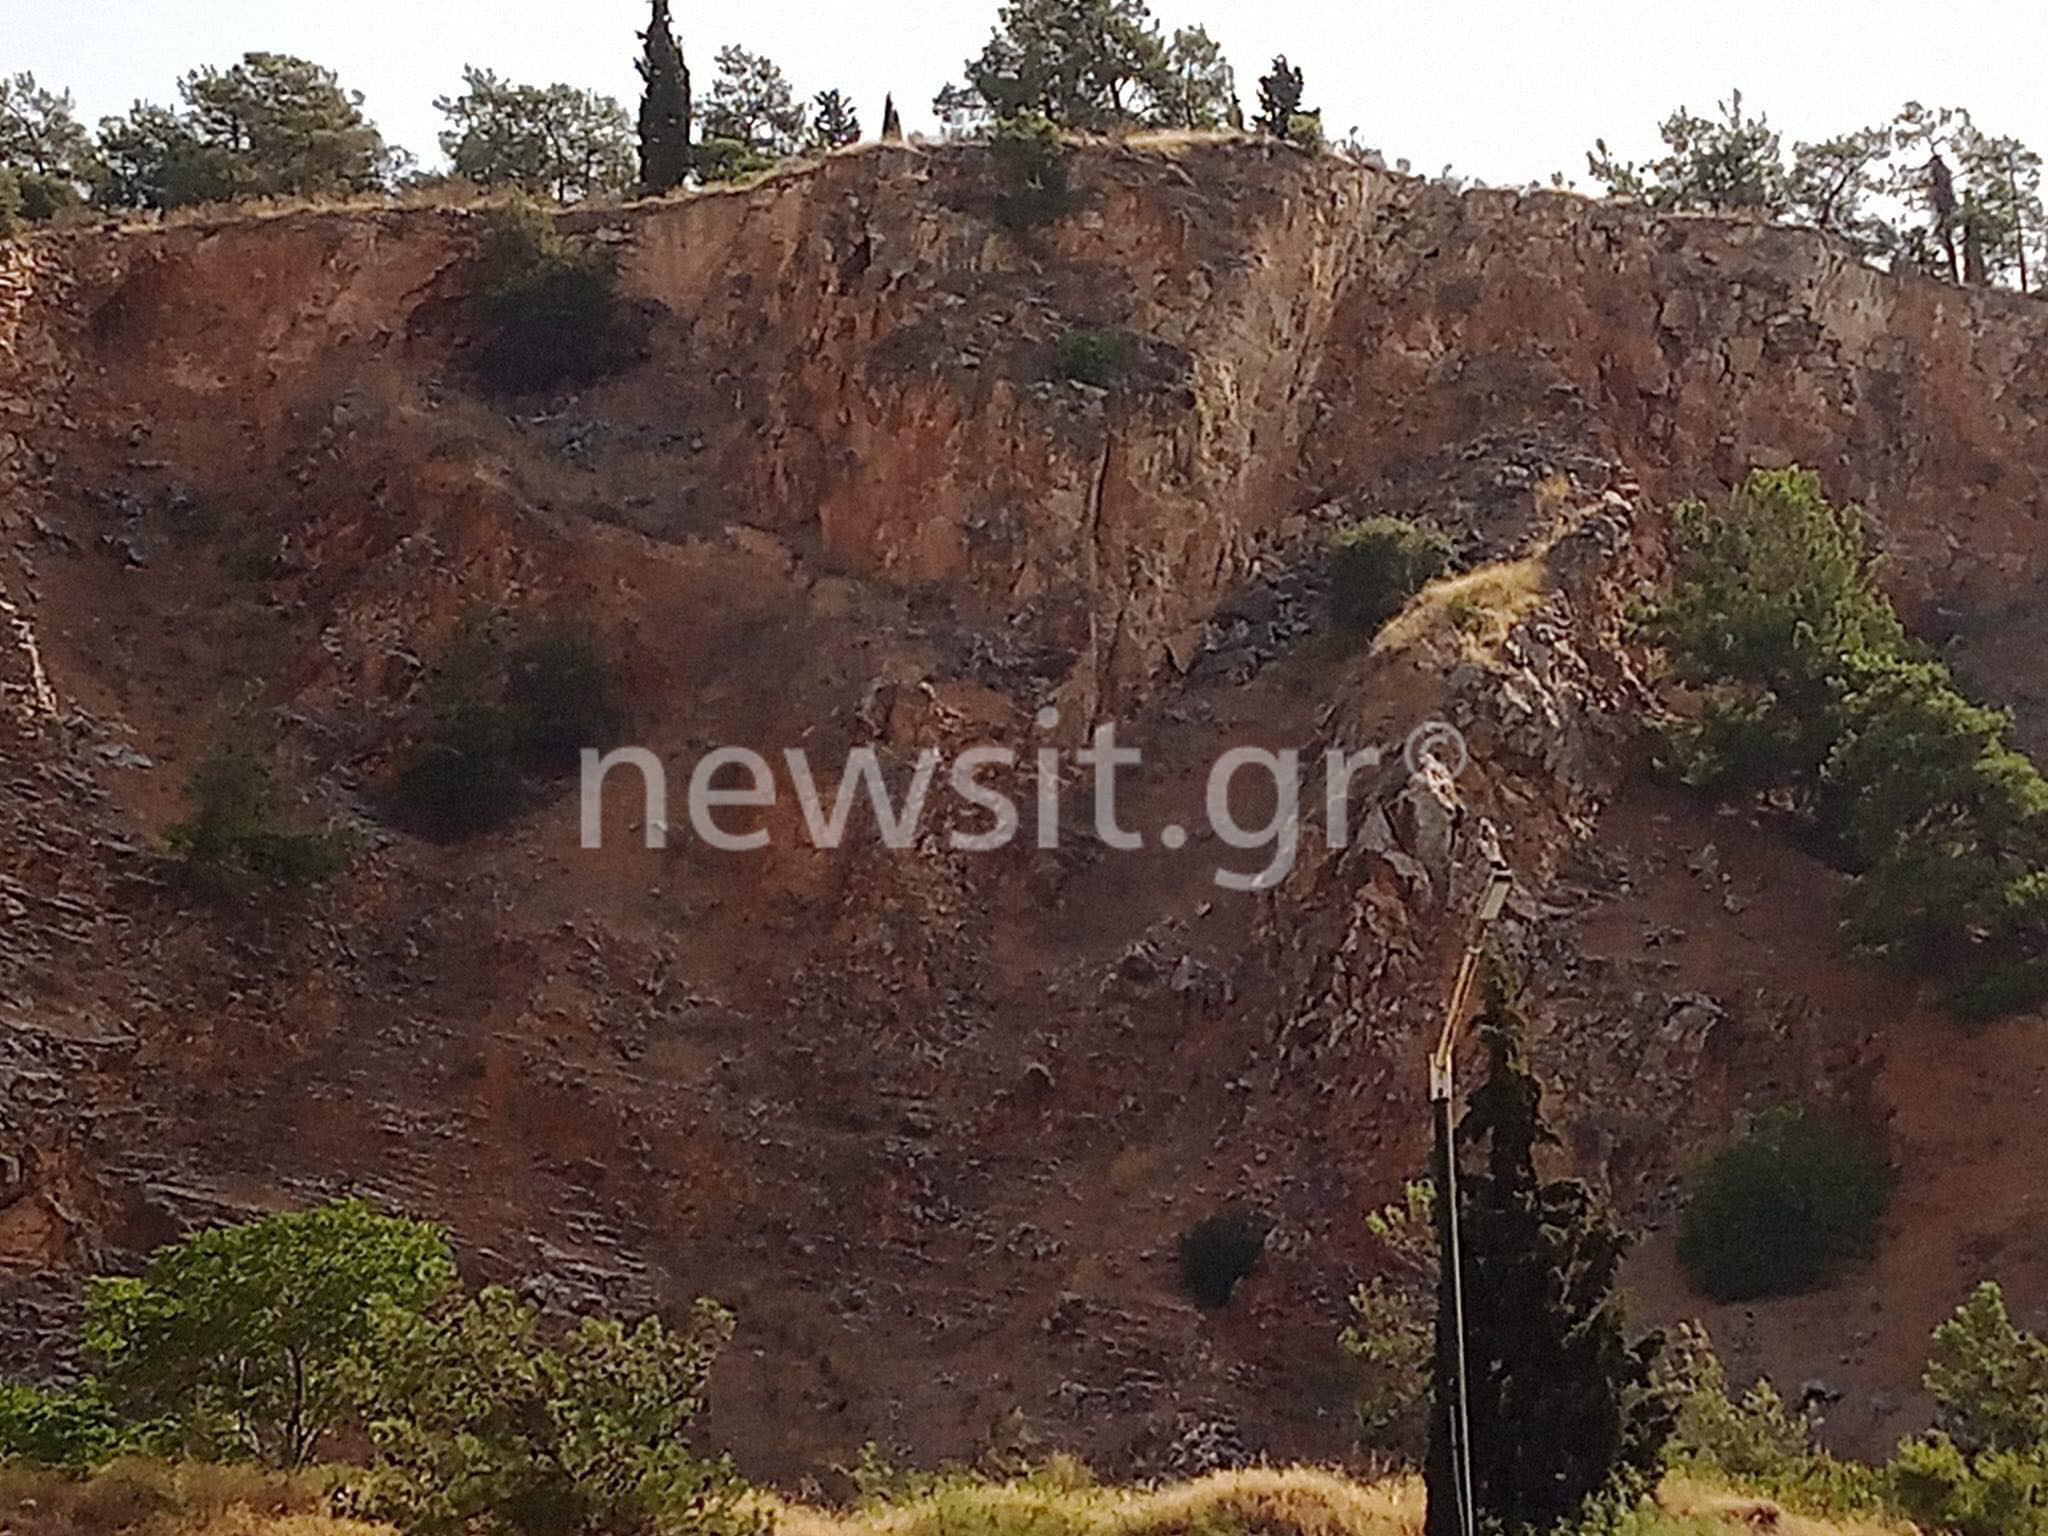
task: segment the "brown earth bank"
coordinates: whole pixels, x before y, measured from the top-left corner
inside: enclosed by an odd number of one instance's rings
[[[506,406],[470,383],[472,213],[334,212],[41,237],[0,253],[0,1367],[51,1366],[84,1271],[121,1263],[189,1224],[353,1190],[449,1224],[475,1277],[523,1277],[557,1303],[633,1309],[714,1293],[742,1318],[718,1377],[713,1432],[758,1476],[793,1479],[871,1440],[923,1462],[1011,1443],[1076,1449],[1105,1469],[1182,1470],[1230,1455],[1342,1456],[1352,1432],[1334,1334],[1369,1251],[1360,1218],[1420,1167],[1421,1042],[1493,852],[1519,876],[1499,942],[1523,975],[1570,1160],[1652,1228],[1637,1274],[1648,1314],[1698,1314],[1668,1256],[1676,1177],[1747,1112],[1791,1097],[1836,1104],[1886,1131],[1903,1178],[1879,1257],[1836,1290],[1709,1317],[1737,1369],[1827,1385],[1839,1444],[1875,1451],[1910,1424],[1927,1330],[1985,1273],[2033,1320],[2047,1301],[2039,1019],[1964,1033],[1902,977],[1859,966],[1838,934],[1839,887],[1770,825],[1659,789],[1644,768],[1645,669],[1626,618],[1659,569],[1664,508],[1762,464],[1801,462],[1872,511],[1905,610],[2038,744],[2048,315],[2034,300],[1875,273],[1814,234],[1526,193],[1452,190],[1253,140],[1185,139],[1072,149],[1076,210],[1023,235],[995,221],[987,151],[882,146],[737,189],[564,220],[614,251],[650,326],[645,358],[600,386]],[[576,784],[561,780],[509,829],[444,847],[388,826],[379,793],[415,731],[431,661],[478,604],[587,617],[619,663],[637,740],[669,763],[673,793],[712,746],[804,747],[828,779],[848,746],[874,743],[899,784],[922,747],[1058,745],[1069,765],[1062,848],[959,853],[944,834],[978,814],[938,797],[915,847],[808,848],[786,785],[761,853],[643,846],[639,807],[613,793],[602,852],[581,849]],[[319,893],[225,911],[167,886],[155,849],[229,696],[253,686],[279,710],[293,788],[361,837],[348,874]],[[1205,833],[1169,851],[1156,830],[1200,823],[1208,765],[1227,747],[1389,749],[1352,787],[1346,848],[1308,831],[1293,872],[1255,895],[1217,888],[1211,871],[1263,863]],[[1333,519],[1379,510],[1437,520],[1472,573],[1428,591],[1368,649],[1329,633],[1315,552]],[[1198,1313],[1175,1283],[1177,1234],[1231,1197],[1274,1217],[1267,1260],[1226,1310]],[[1123,801],[1140,852],[1096,844],[1071,749],[1109,720],[1146,755]],[[1061,380],[1056,346],[1076,326],[1128,332],[1137,361],[1107,390]],[[1471,743],[1463,774],[1409,773],[1401,743],[1440,718]]]

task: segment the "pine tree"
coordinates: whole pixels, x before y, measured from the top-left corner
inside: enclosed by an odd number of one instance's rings
[[[1259,112],[1254,124],[1256,131],[1276,138],[1287,139],[1293,135],[1295,119],[1303,113],[1302,103],[1305,86],[1303,70],[1291,65],[1284,54],[1274,59],[1271,72],[1259,80]]]
[[[813,145],[826,150],[848,146],[858,142],[861,134],[859,119],[850,101],[837,89],[828,89],[817,94],[813,100],[810,131]]]
[[[1663,1344],[1660,1334],[1629,1342],[1614,1281],[1629,1240],[1584,1184],[1574,1180],[1544,1180],[1535,1166],[1537,1148],[1556,1141],[1541,1116],[1541,1088],[1523,1058],[1521,1021],[1498,1004],[1480,1026],[1492,1061],[1486,1082],[1473,1094],[1456,1138],[1462,1147],[1485,1147],[1483,1170],[1460,1172],[1464,1309],[1476,1526],[1510,1532],[1544,1530],[1576,1514],[1591,1496],[1644,1487],[1658,1463],[1675,1411],[1651,1387],[1651,1368]],[[1450,1441],[1457,1357],[1447,1268],[1439,1302],[1426,1482],[1428,1536],[1457,1536],[1459,1528]]]
[[[689,71],[671,26],[668,0],[653,0],[649,29],[643,34],[644,53],[637,65],[644,87],[639,119],[641,185],[644,191],[657,195],[680,187],[691,169],[691,89]]]
[[[889,94],[885,99],[881,140],[885,142],[903,143],[905,136],[900,114],[893,100],[893,94]]]

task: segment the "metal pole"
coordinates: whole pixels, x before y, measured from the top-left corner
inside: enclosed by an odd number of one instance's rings
[[[1453,1486],[1457,1505],[1457,1525],[1460,1536],[1476,1536],[1476,1517],[1470,1439],[1469,1388],[1457,1176],[1454,1140],[1454,1103],[1450,1081],[1445,1078],[1441,1095],[1432,1094],[1440,1216],[1440,1260],[1447,1276],[1453,1335],[1455,1393],[1448,1417]]]
[[[1438,1179],[1440,1261],[1448,1280],[1455,1367],[1454,1398],[1448,1418],[1459,1536],[1476,1536],[1476,1494],[1471,1455],[1470,1400],[1460,1214],[1456,1164],[1454,1059],[1458,1035],[1483,954],[1485,933],[1502,911],[1513,880],[1506,864],[1495,861],[1476,921],[1451,989],[1439,1041],[1431,1057],[1429,1083]]]

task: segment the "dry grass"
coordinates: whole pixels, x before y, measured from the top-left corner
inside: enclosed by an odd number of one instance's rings
[[[1153,1488],[1095,1485],[1070,1465],[1057,1463],[1030,1477],[998,1482],[962,1477],[943,1478],[936,1487],[901,1501],[844,1513],[776,1502],[769,1504],[780,1536],[1218,1536],[1238,1532],[1284,1533],[1288,1536],[1402,1536],[1420,1530],[1423,1509],[1420,1485],[1408,1480],[1368,1485],[1317,1467],[1257,1468],[1213,1473],[1196,1481]]]
[[[1671,1521],[1712,1536],[1732,1530],[1769,1531],[1782,1536],[1906,1536],[1914,1529],[1907,1524],[1866,1517],[1820,1519],[1797,1514],[1767,1499],[1735,1492],[1688,1477],[1669,1476],[1659,1491],[1658,1506]]]
[[[122,1460],[85,1479],[28,1467],[0,1467],[0,1536],[235,1536],[394,1536],[387,1528],[328,1517],[329,1478],[316,1472],[286,1476],[253,1468]]]
[[[1411,1476],[1367,1483],[1333,1470],[1310,1467],[1246,1468],[1159,1487],[1098,1485],[1077,1462],[1056,1458],[1031,1474],[1001,1481],[960,1472],[914,1482],[905,1490],[844,1511],[792,1503],[764,1491],[756,1504],[778,1536],[1419,1536],[1425,1515],[1421,1484]],[[0,1467],[0,1536],[398,1536],[390,1528],[327,1516],[330,1479],[319,1471],[287,1476],[246,1468],[125,1461],[83,1480],[48,1471]],[[1614,1536],[1907,1536],[1907,1528],[1874,1520],[1821,1521],[1793,1513],[1774,1503],[1685,1476],[1666,1481],[1657,1502],[1621,1518]]]
[[[1407,651],[1424,642],[1454,636],[1460,649],[1477,659],[1488,653],[1549,596],[1552,581],[1543,552],[1516,560],[1492,564],[1430,583],[1378,633],[1373,647],[1376,652]]]

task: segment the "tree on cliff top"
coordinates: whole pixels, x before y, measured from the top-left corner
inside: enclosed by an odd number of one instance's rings
[[[489,70],[465,68],[463,95],[439,98],[435,107],[450,120],[439,141],[456,174],[483,187],[514,187],[530,195],[565,202],[626,191],[634,175],[632,125],[624,109],[615,99],[563,83],[540,87],[513,84]]]
[[[1676,1412],[1653,1385],[1652,1371],[1663,1336],[1628,1339],[1616,1279],[1629,1239],[1582,1182],[1540,1177],[1536,1149],[1556,1141],[1541,1115],[1541,1090],[1523,1055],[1521,1020],[1498,1004],[1480,1026],[1491,1060],[1487,1079],[1471,1097],[1456,1138],[1462,1148],[1484,1147],[1483,1171],[1461,1172],[1459,1181],[1474,1504],[1479,1528],[1519,1532],[1556,1527],[1602,1493],[1637,1491],[1653,1477]],[[1440,1292],[1426,1473],[1428,1536],[1456,1536],[1458,1528],[1449,1434],[1456,1368],[1454,1309]]]
[[[179,82],[183,112],[139,102],[128,116],[103,122],[97,194],[109,206],[171,208],[199,202],[262,197],[335,197],[373,191],[390,185],[400,159],[363,114],[361,94],[343,89],[333,71],[303,59],[281,54],[251,53],[229,69],[202,68]]]
[[[716,56],[718,73],[708,94],[698,105],[706,145],[714,141],[743,146],[765,156],[796,155],[802,147],[807,124],[807,114],[782,69],[772,59],[737,46],[726,46]]]
[[[933,102],[940,118],[958,127],[1034,113],[1064,129],[1111,134],[1157,121],[1162,102],[1172,102],[1176,93],[1166,44],[1144,0],[1007,0],[988,44],[965,65],[966,85],[947,85]]]
[[[670,22],[668,0],[653,0],[650,24],[642,35],[643,55],[636,65],[644,86],[638,124],[641,186],[647,193],[657,195],[673,190],[684,182],[692,165],[691,134],[692,110],[690,75]]]
[[[1259,80],[1259,111],[1253,126],[1258,132],[1280,139],[1314,146],[1322,137],[1320,112],[1307,110],[1303,105],[1305,82],[1304,72],[1282,55],[1274,59],[1270,72]]]

